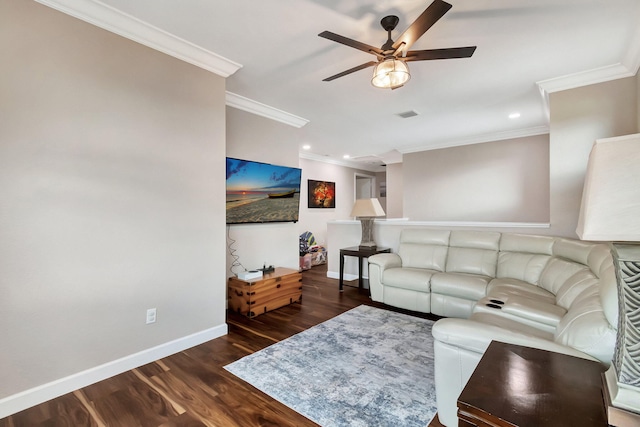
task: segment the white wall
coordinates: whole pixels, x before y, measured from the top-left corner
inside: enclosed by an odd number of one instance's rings
[[[636,133],[638,129],[637,78],[632,77],[550,94],[550,111],[551,115],[550,128],[550,166],[551,234],[577,238],[575,231],[577,223],[587,162],[591,148],[596,139]]]
[[[299,167],[298,144],[304,134],[304,130],[227,106],[227,140],[226,155],[230,157],[292,167]],[[227,276],[243,271],[243,267],[249,270],[259,268],[265,264],[296,269],[299,267],[299,236],[297,224],[292,223],[271,223],[267,224],[248,224],[228,226],[229,237],[236,242],[231,246],[242,265],[231,268],[234,260],[229,250],[227,252]],[[300,195],[301,205],[306,202],[302,189],[305,184],[304,180]]]
[[[0,418],[9,414],[32,396],[46,401],[54,392],[65,392],[65,381],[72,377],[74,386],[84,385],[82,375],[90,370],[97,381],[101,367],[127,370],[123,359],[145,363],[157,358],[156,347],[175,342],[206,331],[204,340],[226,333],[225,315],[226,291],[224,268],[224,124],[225,79],[28,0],[7,0],[0,2],[0,54],[4,59],[0,71],[0,320]],[[157,323],[145,325],[146,309],[157,307]]]
[[[301,195],[301,201],[300,220],[298,224],[298,232],[311,231],[319,243],[327,243],[327,221],[348,219],[354,202],[355,186],[355,175],[376,177],[375,173],[330,163],[304,158],[300,158],[300,167],[302,168],[303,188]],[[308,208],[307,200],[308,192],[307,183],[308,179],[320,181],[331,181],[336,183],[336,205],[335,209]]]
[[[404,216],[417,221],[472,221],[515,222],[549,222],[549,135],[540,135],[530,137],[404,154],[403,159],[403,208]]]
[[[302,141],[306,142],[304,127],[299,129],[243,111],[227,107],[227,143],[226,156],[300,168],[302,172],[299,219],[297,223],[285,223],[234,225],[228,227],[229,237],[235,241],[231,247],[241,264],[231,270],[234,260],[231,251],[227,250],[227,275],[231,276],[244,268],[249,269],[260,268],[263,264],[295,268],[299,268],[299,235],[306,231],[312,231],[318,243],[327,244],[327,222],[335,220],[349,219],[354,200],[356,175],[376,177],[376,192],[379,175],[373,172],[308,158],[300,157],[299,151]],[[308,180],[335,182],[336,195],[335,208],[308,208]]]

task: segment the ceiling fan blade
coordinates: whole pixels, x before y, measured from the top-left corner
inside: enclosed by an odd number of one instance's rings
[[[467,47],[450,48],[438,49],[408,51],[406,57],[400,59],[407,61],[435,60],[442,59],[465,58],[471,57],[477,48],[476,46],[471,46]]]
[[[382,58],[383,54],[381,49],[346,37],[328,31],[324,31],[318,35],[318,36],[331,40],[362,51],[373,54]]]
[[[414,42],[418,39],[432,26],[447,13],[448,10],[451,9],[452,5],[441,0],[435,0],[397,39],[391,47],[397,51],[400,48],[405,51],[409,49]]]
[[[365,63],[342,72],[327,78],[323,79],[323,81],[331,81],[344,76],[360,70],[363,69],[376,65],[378,62],[374,61],[370,61],[370,62]]]

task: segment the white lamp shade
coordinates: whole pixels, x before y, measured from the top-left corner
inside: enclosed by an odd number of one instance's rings
[[[576,232],[581,239],[597,241],[640,241],[640,133],[627,136],[597,140],[592,149],[588,163],[583,192],[581,208]]]
[[[377,198],[371,198],[369,199],[357,199],[352,209],[350,217],[377,217],[384,216],[385,213]]]
[[[390,58],[380,62],[375,66],[371,83],[374,86],[380,88],[391,88],[391,89],[403,86],[410,78],[409,69],[405,62],[394,58]]]

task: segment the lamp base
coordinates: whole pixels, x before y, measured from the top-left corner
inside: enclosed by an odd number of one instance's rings
[[[612,365],[606,372],[602,374],[604,402],[607,410],[608,424],[615,427],[631,427],[640,425],[640,413],[634,411],[640,411],[640,390],[625,387],[617,382],[616,378],[615,367]],[[636,405],[632,406],[633,402]]]
[[[377,248],[377,246],[374,242],[372,245],[360,244],[359,247],[360,250],[371,251],[376,250]]]
[[[640,370],[640,358],[637,351],[638,341],[638,333],[640,323],[637,314],[640,309],[640,245],[614,242],[611,245],[618,284],[618,294],[619,314],[616,346],[611,366],[604,375],[606,400],[608,408],[609,423],[614,426],[623,427],[640,425],[640,378],[638,374]]]
[[[360,249],[375,249],[376,245],[375,241],[373,239],[373,228],[374,218],[370,217],[362,217],[360,218],[362,229],[362,233],[360,245],[359,244]]]

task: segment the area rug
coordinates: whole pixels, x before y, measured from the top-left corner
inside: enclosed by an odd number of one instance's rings
[[[432,321],[372,307],[362,305],[336,317],[228,365],[225,369],[323,427],[416,426],[426,427],[436,413],[433,361]]]

